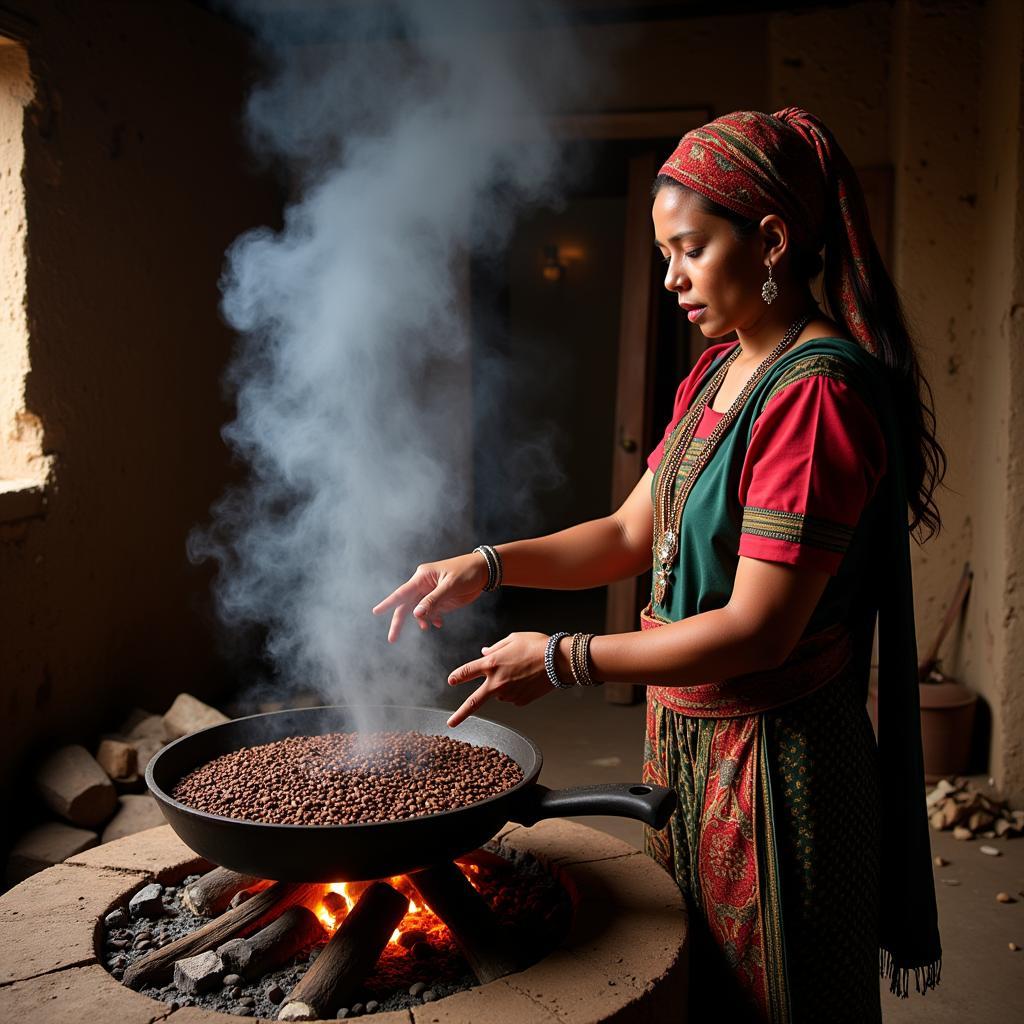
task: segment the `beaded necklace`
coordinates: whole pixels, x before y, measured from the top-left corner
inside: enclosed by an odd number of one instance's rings
[[[663,604],[667,589],[671,582],[672,567],[678,553],[681,521],[685,503],[698,477],[713,455],[719,442],[737,417],[752,392],[774,364],[796,339],[812,317],[809,312],[792,324],[778,344],[758,366],[741,391],[709,435],[677,491],[673,494],[677,477],[705,410],[723,382],[729,369],[741,351],[739,345],[724,361],[700,393],[670,439],[664,453],[662,469],[655,495],[653,548],[655,567],[652,592],[657,604]]]

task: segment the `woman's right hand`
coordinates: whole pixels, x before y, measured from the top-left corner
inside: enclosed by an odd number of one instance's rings
[[[429,623],[440,629],[445,613],[469,604],[479,596],[488,580],[487,560],[478,551],[468,554],[420,565],[411,578],[372,609],[374,616],[394,610],[388,635],[388,643],[395,643],[410,611],[422,630],[429,629]]]

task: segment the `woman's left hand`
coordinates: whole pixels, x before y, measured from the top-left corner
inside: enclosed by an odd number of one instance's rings
[[[476,713],[485,702],[492,697],[523,706],[551,692],[553,688],[547,676],[544,660],[548,637],[545,633],[513,633],[493,645],[481,648],[483,657],[463,665],[453,671],[448,678],[449,685],[459,685],[482,677],[486,679],[447,721],[449,727],[455,727],[471,714]]]

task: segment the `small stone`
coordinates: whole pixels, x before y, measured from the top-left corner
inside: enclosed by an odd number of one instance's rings
[[[254,997],[250,996],[242,996],[238,1001],[241,1006],[246,1007],[252,1008],[256,1005]]]
[[[990,839],[996,839],[997,835],[996,831],[992,830],[988,830],[982,833],[983,838]]]
[[[243,985],[243,979],[238,974],[232,973],[224,976],[223,981],[224,988],[234,988]]]
[[[985,845],[980,846],[980,852],[987,855],[996,857],[1001,856],[1001,852],[998,848]]]
[[[416,997],[420,997],[427,987],[426,984],[422,982],[416,982],[408,989],[409,995]]]
[[[112,969],[111,973],[114,978],[120,981],[123,977],[124,973],[124,968],[117,967]]]
[[[237,1010],[233,1012],[239,1016],[249,1017],[254,1016],[254,1010],[252,1007],[244,1006]]]
[[[128,922],[128,915],[123,908],[117,908],[104,917],[105,926],[112,929],[124,927]]]
[[[179,993],[191,995],[205,992],[217,987],[224,972],[223,960],[214,952],[209,950],[195,956],[183,958],[174,964],[174,983]]]
[[[1019,946],[1014,942],[1009,942],[1008,947],[1010,951],[1015,952],[1020,950],[1020,946]]]
[[[961,883],[958,879],[950,878],[944,878],[940,880],[946,885],[955,887],[960,885]]]
[[[1006,904],[1015,903],[1016,899],[1008,893],[1004,891],[1001,891],[996,894],[996,900],[1001,903]]]
[[[265,992],[266,998],[272,1003],[276,1005],[280,1004],[283,1000],[285,996],[284,990],[278,984],[273,984]]]
[[[350,1009],[350,1016],[355,1017],[361,1016],[364,1011],[364,1005],[361,1003],[355,1003]]]
[[[178,1002],[174,1000],[170,1000],[165,1004],[170,1012],[174,1012],[178,1010],[180,1006]]]
[[[144,951],[152,948],[153,944],[151,940],[145,939],[136,942],[132,947],[136,951]]]
[[[369,1000],[366,1004],[365,1009],[367,1014],[375,1013],[379,1008],[379,1002],[375,1000]]]
[[[940,867],[948,866],[950,862],[942,856],[934,856],[934,862],[935,866]]]
[[[349,1016],[349,1008],[345,1007],[340,1007],[336,1013],[335,1018],[340,1020],[345,1019]]]
[[[974,839],[974,835],[971,830],[963,826],[956,826],[953,830],[953,839],[968,841]]]
[[[423,992],[421,997],[423,1002],[428,1003],[435,1001],[437,997],[434,991],[430,989],[428,989]]]
[[[163,886],[158,883],[151,883],[141,888],[129,901],[129,909],[132,917],[157,917],[163,912],[163,904],[162,900]]]

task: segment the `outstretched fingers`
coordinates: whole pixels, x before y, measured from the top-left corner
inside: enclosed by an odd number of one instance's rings
[[[484,683],[467,699],[447,721],[448,726],[454,728],[471,715],[477,712],[491,695],[488,684]]]
[[[493,662],[487,657],[482,657],[461,666],[452,671],[448,678],[449,685],[458,685],[482,676],[486,676],[487,671],[493,666]]]

